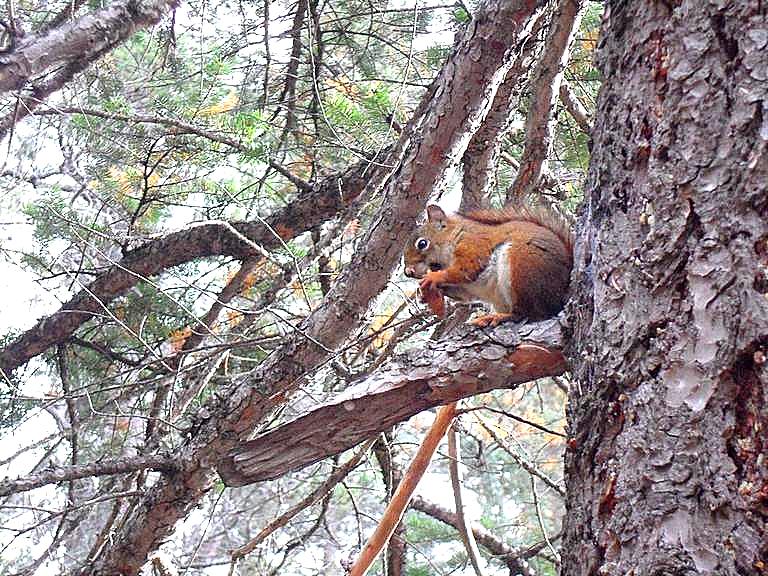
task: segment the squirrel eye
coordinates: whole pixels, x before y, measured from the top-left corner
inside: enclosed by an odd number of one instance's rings
[[[415,243],[415,247],[420,251],[424,251],[429,247],[430,243],[428,239],[424,238],[418,238]]]

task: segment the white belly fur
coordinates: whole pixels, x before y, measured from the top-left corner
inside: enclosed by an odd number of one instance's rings
[[[513,311],[516,303],[512,300],[511,288],[511,271],[509,263],[508,250],[512,248],[509,243],[503,243],[495,248],[485,269],[474,282],[465,285],[459,290],[446,290],[449,296],[453,296],[463,300],[475,300],[490,304],[495,312],[509,312]]]

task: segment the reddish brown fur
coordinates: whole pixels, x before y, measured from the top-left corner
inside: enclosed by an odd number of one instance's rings
[[[478,210],[466,213],[459,213],[463,218],[483,224],[494,225],[517,221],[534,223],[551,231],[561,240],[568,254],[573,254],[573,237],[570,224],[564,217],[547,208],[526,206],[516,208],[509,207],[497,210]]]
[[[564,218],[546,209],[525,207],[498,211],[480,211],[462,215],[447,215],[435,205],[428,208],[429,219],[417,232],[405,248],[404,258],[408,275],[421,278],[422,293],[435,301],[435,292],[461,300],[479,300],[489,303],[499,315],[489,321],[494,324],[502,317],[535,320],[549,317],[561,310],[566,298],[573,257],[572,252],[573,242],[570,230]],[[428,249],[417,249],[418,240],[429,240]]]

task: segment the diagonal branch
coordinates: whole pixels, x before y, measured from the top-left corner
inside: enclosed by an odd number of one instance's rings
[[[282,514],[268,523],[253,539],[231,552],[231,565],[230,574],[232,574],[236,562],[256,549],[267,537],[286,524],[299,513],[317,502],[332,490],[338,484],[356,467],[371,448],[373,441],[369,441],[353,454],[351,458],[332,472],[324,482]]]
[[[422,442],[385,510],[383,515],[374,532],[369,538],[360,553],[359,557],[349,570],[349,576],[364,576],[368,569],[382,549],[399,523],[411,499],[439,444],[453,421],[456,414],[456,403],[454,402],[440,408],[426,436]]]
[[[232,223],[230,227],[217,223],[210,223],[179,231],[149,242],[127,253],[123,259],[107,270],[54,313],[44,318],[0,351],[0,374],[8,375],[20,366],[55,345],[66,341],[79,327],[101,311],[113,300],[144,279],[158,274],[169,268],[204,257],[225,255],[243,260],[259,255],[254,251],[253,244],[269,250],[328,220],[358,196],[376,173],[385,173],[386,169],[381,164],[371,165],[366,161],[361,161],[345,172],[327,177],[310,193],[303,194],[264,221],[260,220]],[[232,228],[251,242],[246,242],[232,232]]]
[[[586,5],[585,0],[559,0],[547,37],[545,50],[542,54],[534,72],[533,83],[533,93],[525,129],[526,135],[525,146],[517,177],[507,193],[507,202],[519,201],[532,194],[539,185],[552,147],[554,123],[555,119],[554,111],[565,66],[569,57],[569,50],[577,30]]]
[[[544,43],[539,37],[541,29],[550,23],[550,14],[546,12],[540,15],[535,22],[528,38],[496,94],[493,104],[481,126],[470,141],[462,160],[462,199],[459,211],[466,212],[485,207],[496,185],[496,172],[504,138],[509,129],[512,114],[518,105],[519,97],[524,85],[528,78],[532,64],[541,52]]]
[[[0,93],[21,89],[34,77],[59,66],[68,66],[75,62],[90,64],[102,55],[122,43],[138,29],[154,25],[172,8],[177,4],[177,0],[118,0],[103,8],[89,13],[75,20],[39,34],[31,35],[21,41],[11,52],[0,55]]]
[[[560,100],[566,109],[582,131],[587,135],[591,134],[593,120],[585,107],[578,98],[571,88],[570,83],[563,77],[559,90]]]
[[[545,541],[526,549],[514,549],[498,538],[479,524],[474,524],[472,530],[475,540],[497,559],[503,562],[510,570],[510,574],[521,574],[525,576],[533,576],[537,573],[530,568],[526,560],[536,556],[546,545]],[[459,521],[456,514],[418,495],[411,500],[411,508],[428,515],[459,530]],[[558,534],[550,538],[550,542],[560,538],[562,534]]]
[[[83,569],[83,574],[137,573],[150,552],[166,540],[178,520],[186,516],[215,483],[214,465],[237,445],[247,439],[257,425],[278,406],[282,405],[316,367],[325,362],[363,317],[373,299],[384,288],[396,263],[400,260],[403,240],[412,232],[429,195],[458,156],[482,120],[512,60],[517,45],[526,38],[533,18],[541,11],[544,0],[520,2],[488,0],[480,17],[474,19],[429,91],[424,95],[420,108],[404,130],[394,154],[396,168],[390,173],[375,174],[368,186],[384,188],[382,202],[367,236],[320,306],[286,339],[283,345],[253,371],[211,397],[195,419],[179,455],[184,470],[170,477],[163,477],[140,505],[134,508],[111,545],[100,558]]]
[[[552,319],[544,322],[517,327],[513,324],[503,325],[489,333],[467,326],[449,339],[429,343],[426,349],[411,350],[396,357],[382,369],[349,388],[333,400],[288,423],[240,445],[219,463],[219,472],[227,485],[237,486],[275,478],[343,451],[424,410],[494,389],[511,388],[536,378],[558,375],[565,370],[565,362],[560,350],[562,337],[558,320]]]

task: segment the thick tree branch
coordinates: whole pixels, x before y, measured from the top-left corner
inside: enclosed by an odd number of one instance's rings
[[[217,223],[209,223],[172,233],[128,252],[122,260],[107,270],[53,314],[40,320],[37,324],[0,351],[0,372],[8,375],[17,368],[54,345],[64,342],[84,323],[100,312],[113,300],[144,279],[156,275],[169,268],[201,258],[213,256],[228,256],[244,260],[259,255],[250,243],[244,242],[231,228],[254,244],[266,249],[271,249],[329,219],[361,193],[374,175],[386,173],[386,169],[381,164],[371,165],[366,161],[361,161],[345,172],[327,177],[311,192],[300,196],[267,219],[232,223],[231,227]]]
[[[3,140],[8,133],[15,126],[18,121],[31,114],[53,93],[59,90],[79,73],[88,68],[89,62],[77,60],[68,64],[41,83],[35,83],[29,93],[19,96],[12,111],[0,120],[0,140]]]
[[[68,66],[75,62],[91,63],[130,37],[137,29],[154,25],[176,4],[176,0],[117,0],[106,7],[89,13],[80,18],[40,34],[32,35],[20,41],[11,52],[0,55],[0,93],[21,89],[31,79],[57,66]]]
[[[467,140],[482,120],[511,62],[516,46],[523,40],[543,2],[519,3],[500,1],[489,1],[481,15],[470,24],[463,39],[422,102],[423,113],[417,114],[404,131],[395,157],[398,168],[391,174],[377,218],[364,241],[319,308],[285,342],[283,346],[244,379],[236,382],[216,396],[203,408],[180,454],[185,470],[171,478],[164,478],[141,505],[136,507],[105,554],[83,570],[85,574],[122,573],[135,574],[146,560],[148,554],[167,538],[178,520],[188,514],[214,483],[213,466],[249,435],[255,426],[286,400],[302,381],[303,377],[326,359],[358,323],[371,301],[383,288],[401,254],[402,241],[411,233],[431,191],[448,167],[463,150]],[[368,185],[381,186],[389,174],[383,174]],[[410,140],[417,128],[419,137]]]
[[[496,184],[496,171],[504,137],[509,129],[512,112],[517,108],[520,93],[529,75],[533,61],[538,57],[544,43],[539,37],[540,30],[550,22],[549,13],[542,13],[535,22],[528,38],[496,94],[493,104],[482,125],[471,139],[462,158],[463,174],[462,197],[460,211],[468,212],[485,206]]]
[[[532,193],[539,185],[542,175],[546,170],[546,163],[552,145],[554,122],[554,110],[564,69],[569,57],[569,49],[579,25],[586,3],[582,0],[560,0],[553,16],[552,23],[547,36],[546,48],[542,54],[534,72],[533,81],[534,92],[525,127],[525,146],[517,177],[507,193],[507,202],[519,201]]]
[[[410,351],[397,356],[380,370],[349,388],[335,399],[288,423],[240,445],[219,463],[219,472],[227,485],[237,486],[274,478],[341,452],[424,410],[494,389],[513,388],[522,383],[541,377],[559,375],[565,370],[565,362],[560,351],[562,338],[558,319],[553,319],[540,323],[524,325],[505,324],[489,332],[466,325],[449,339],[429,343],[426,349]]]
[[[50,484],[96,476],[110,475],[149,469],[167,471],[173,470],[177,467],[174,459],[166,455],[152,455],[148,456],[125,457],[113,460],[106,460],[89,464],[58,467],[35,474],[11,480],[7,479],[0,481],[0,497],[31,490]]]

